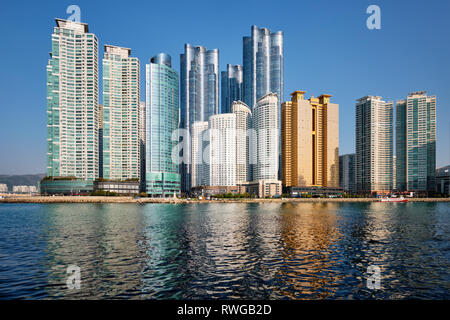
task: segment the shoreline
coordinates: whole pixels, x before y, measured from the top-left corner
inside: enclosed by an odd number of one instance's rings
[[[5,203],[21,203],[48,204],[77,203],[124,203],[147,204],[195,204],[201,203],[205,204],[210,203],[309,203],[307,202],[314,203],[340,202],[344,203],[357,202],[362,203],[379,202],[379,199],[375,198],[295,198],[273,199],[231,199],[209,200],[194,200],[167,198],[143,198],[135,199],[132,197],[112,197],[90,196],[37,196],[33,197],[27,196],[19,197],[12,197],[0,199],[0,204]],[[410,198],[408,202],[450,202],[450,198]]]

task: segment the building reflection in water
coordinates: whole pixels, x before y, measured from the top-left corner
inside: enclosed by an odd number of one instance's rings
[[[337,275],[333,270],[336,263],[333,253],[333,246],[341,237],[337,225],[338,217],[335,212],[337,206],[332,203],[313,203],[291,204],[287,203],[283,205],[281,216],[281,233],[283,266],[275,277],[280,278],[283,282],[279,287],[279,294],[287,298],[294,299],[299,297],[320,298],[326,298],[334,294],[336,284],[340,282],[341,275]]]
[[[145,253],[139,245],[142,241],[142,217],[134,205],[114,205],[98,204],[81,205],[77,204],[71,205],[48,205],[45,217],[47,221],[47,229],[44,233],[47,239],[46,255],[42,262],[44,269],[49,272],[47,290],[49,295],[54,297],[75,298],[101,298],[126,296],[130,298],[139,293],[140,281],[140,274],[144,267],[142,257]],[[78,265],[81,270],[81,290],[69,290],[66,285],[67,274],[66,270],[69,265]]]

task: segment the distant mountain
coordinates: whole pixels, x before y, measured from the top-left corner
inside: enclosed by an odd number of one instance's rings
[[[42,180],[46,175],[44,174],[36,174],[32,175],[0,175],[0,184],[7,184],[8,188],[8,190],[12,190],[13,186],[22,185],[32,186],[36,186],[38,185],[38,181]]]

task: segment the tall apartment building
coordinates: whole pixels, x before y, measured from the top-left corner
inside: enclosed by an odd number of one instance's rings
[[[390,193],[393,189],[393,102],[384,102],[380,96],[367,96],[357,100],[356,107],[356,125],[355,129],[356,137],[356,188],[358,192],[369,193]]]
[[[436,160],[436,96],[427,96],[426,91],[415,92],[410,93],[406,99],[397,101],[396,106],[396,170],[397,190],[400,191],[431,192],[435,191]]]
[[[93,181],[99,177],[99,122],[100,116],[98,98],[98,39],[94,34],[89,33],[88,24],[56,19],[56,26],[52,35],[52,47],[47,67],[47,177],[73,177],[86,181]]]
[[[179,128],[179,78],[178,73],[171,67],[171,57],[167,54],[161,53],[151,58],[150,63],[146,65],[146,175],[145,179],[146,187],[146,191],[149,195],[158,197],[171,196],[175,193],[179,193],[181,181],[178,164],[172,159],[172,151],[178,143],[172,140],[172,133]]]
[[[243,69],[241,65],[233,65],[227,64],[227,70],[222,72],[221,75],[222,80],[221,81],[222,85],[221,90],[222,94],[221,103],[221,113],[230,113],[231,109],[232,103],[236,101],[243,101]]]
[[[260,98],[269,93],[276,93],[278,97],[278,102],[283,101],[284,83],[283,84],[284,74],[284,36],[282,31],[271,33],[270,29],[251,26],[251,36],[247,36],[243,37],[243,70],[244,92],[244,102],[253,109]]]
[[[207,186],[210,184],[209,175],[209,149],[206,149],[208,145],[209,134],[208,127],[208,121],[202,121],[200,122],[194,122],[191,127],[191,154],[192,174],[191,172],[192,179],[191,184],[192,188],[200,186]]]
[[[218,49],[208,50],[204,47],[200,46],[195,47],[185,43],[185,52],[180,55],[180,92],[181,111],[180,128],[190,130],[192,123],[200,121],[208,121],[209,117],[219,113],[219,53]],[[181,166],[182,180],[182,191],[189,191],[191,187],[191,167],[188,163]],[[187,152],[191,149],[190,145],[190,141],[187,141],[187,148],[182,152]],[[192,156],[183,154],[184,159]]]
[[[253,115],[252,119],[253,127],[255,131],[256,137],[252,143],[256,143],[252,149],[256,151],[256,162],[253,166],[253,180],[278,180],[279,160],[279,156],[278,152],[279,146],[278,129],[278,98],[276,93],[268,93],[259,99],[253,110]]]
[[[210,178],[209,185],[212,186],[236,186],[236,114],[232,113],[225,113],[227,114],[212,115],[209,120],[209,131],[210,135],[209,139],[210,143],[209,154],[209,166],[210,170],[209,177]]]
[[[281,121],[282,125],[281,132],[282,156],[282,179],[284,187],[320,187],[335,188],[339,186],[339,105],[330,102],[330,95],[322,95],[317,98],[312,97],[308,100],[304,99],[305,91],[295,91],[292,95],[291,101],[282,103]]]
[[[140,110],[140,64],[138,59],[130,56],[132,49],[108,45],[104,45],[103,70],[103,178],[109,180],[115,180],[122,181],[132,179],[140,179],[140,138],[139,134],[140,130],[139,114]]]
[[[146,142],[146,105],[145,101],[140,101],[139,114],[139,128],[140,150],[140,172],[141,190],[145,190],[145,184],[146,160],[145,162],[146,156],[146,150],[145,146]]]
[[[339,186],[344,190],[353,193],[356,191],[356,172],[355,153],[351,154],[346,154],[339,157]]]
[[[240,101],[234,101],[231,106],[231,112],[236,115],[236,184],[247,182],[252,180],[252,165],[250,159],[250,153],[254,151],[250,149],[250,138],[251,140],[253,131],[250,130],[252,125],[252,114],[249,106]]]

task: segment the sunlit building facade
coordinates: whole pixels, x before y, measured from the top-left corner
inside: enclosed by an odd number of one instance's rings
[[[114,180],[123,181],[132,179],[139,180],[141,167],[140,162],[140,123],[139,119],[140,107],[140,64],[138,59],[134,57],[130,57],[131,49],[107,45],[104,46],[103,71],[103,178],[107,180]]]
[[[209,139],[210,143],[209,148],[209,186],[236,186],[236,114],[232,113],[225,113],[227,114],[212,115],[209,120]]]
[[[390,193],[393,189],[393,110],[393,102],[384,102],[380,96],[368,96],[358,99],[356,105],[356,123],[355,130],[356,152],[356,186],[357,192],[368,193]]]
[[[278,98],[276,93],[268,93],[259,99],[253,110],[252,117],[252,123],[256,136],[251,143],[256,145],[251,149],[256,151],[256,162],[253,166],[253,180],[278,180],[279,160],[278,147],[279,149],[278,126]]]
[[[305,91],[297,91],[291,94],[291,101],[283,102],[282,107],[281,119],[282,127],[281,131],[282,169],[282,181],[284,187],[310,187],[333,188],[339,187],[339,105],[330,102],[330,95],[322,95],[317,98],[311,97],[308,101],[304,97]]]
[[[208,133],[208,121],[202,121],[200,122],[194,122],[191,127],[191,152],[192,160],[191,158],[192,170],[192,180],[191,182],[192,188],[200,186],[205,186],[209,185],[209,155],[207,147],[209,137],[207,137]]]
[[[99,177],[99,127],[100,113],[98,99],[98,40],[96,36],[88,31],[88,24],[56,19],[56,26],[52,35],[52,47],[47,67],[47,177],[74,177],[86,181],[93,181]]]
[[[231,112],[236,115],[236,183],[243,183],[252,180],[252,165],[250,159],[250,154],[254,150],[250,150],[252,135],[253,131],[250,130],[252,125],[252,114],[249,106],[240,101],[234,101],[231,106]]]

